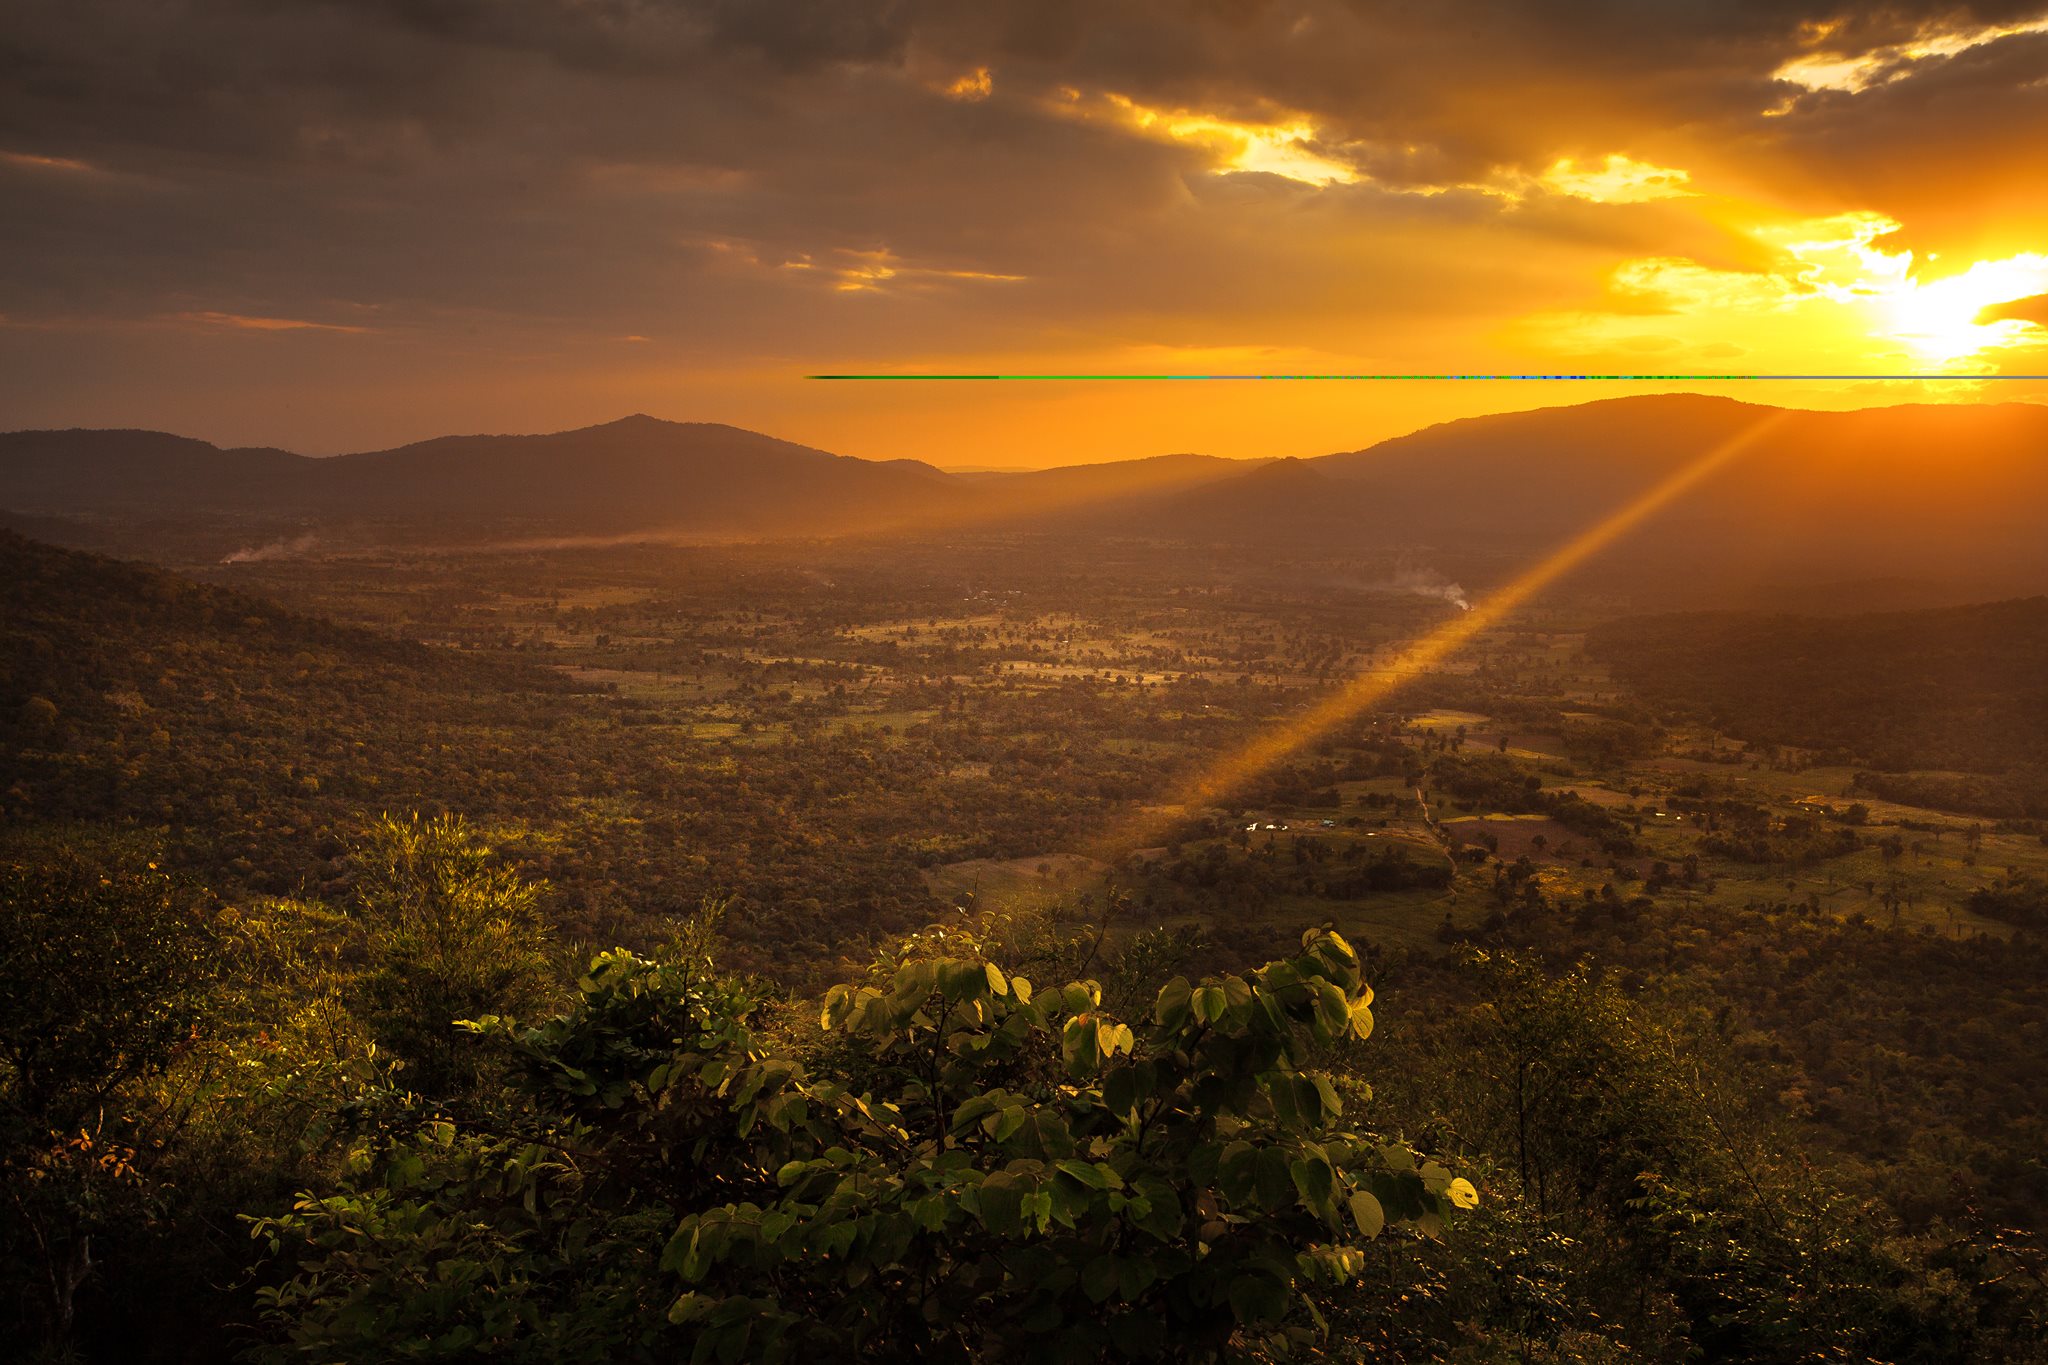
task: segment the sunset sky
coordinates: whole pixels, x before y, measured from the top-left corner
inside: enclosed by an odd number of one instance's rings
[[[2048,385],[1971,376],[2048,371],[2048,10],[2040,4],[1446,3],[780,0],[18,0],[0,38],[0,426],[141,426],[327,454],[452,432],[557,430],[633,413],[734,423],[851,454],[961,465],[1043,465],[1186,450],[1241,456],[1327,453],[1459,415],[1663,389],[1671,385],[844,385],[803,380],[817,370],[1944,372],[1946,383],[1692,386],[1798,406],[2048,397]]]

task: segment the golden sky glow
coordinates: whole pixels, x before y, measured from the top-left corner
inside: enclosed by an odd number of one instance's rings
[[[14,425],[127,425],[316,451],[369,448],[449,431],[564,429],[634,412],[735,423],[855,455],[1027,467],[1187,450],[1252,457],[1349,449],[1444,418],[1680,386],[1803,407],[2048,398],[2048,385],[1989,378],[2048,370],[2048,5],[1628,6],[1300,1],[1155,14],[999,0],[955,8],[789,0],[773,24],[744,7],[605,7],[508,0],[424,28],[382,8],[224,10],[127,0],[32,8],[15,26],[24,75],[0,101],[0,405]],[[804,373],[875,371],[1934,373],[1934,383],[1264,386],[820,386]],[[205,73],[224,61],[239,72],[231,110]]]
[[[1691,176],[1681,169],[1648,165],[1615,152],[1595,166],[1581,166],[1571,158],[1560,159],[1544,173],[1539,182],[1543,188],[1599,203],[1628,204],[1688,196],[1695,192],[1687,188]]]

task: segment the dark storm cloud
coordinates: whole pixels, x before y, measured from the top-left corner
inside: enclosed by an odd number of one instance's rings
[[[570,79],[578,72],[668,84],[665,96],[729,94],[738,124],[784,82],[847,67],[899,69],[912,60],[995,67],[1008,79],[1121,91],[1138,99],[1248,119],[1275,105],[1328,118],[1336,137],[1458,149],[1486,158],[1517,150],[1524,133],[1592,117],[1710,118],[1750,114],[1769,100],[1771,69],[1809,25],[1835,25],[1828,45],[1854,51],[1900,41],[1926,28],[2008,23],[2040,11],[2039,4],[1861,6],[1836,3],[1467,4],[1230,2],[1098,4],[1067,0],[942,5],[886,0],[371,0],[348,5],[265,0],[29,0],[0,34],[0,130],[72,143],[123,140],[243,153],[287,146],[308,122],[417,120],[456,136],[477,120],[504,120],[500,83],[526,59]],[[822,105],[849,93],[827,80],[803,94]],[[1474,168],[1439,159],[1419,169],[1434,175]],[[542,90],[527,114],[544,119],[554,96]]]

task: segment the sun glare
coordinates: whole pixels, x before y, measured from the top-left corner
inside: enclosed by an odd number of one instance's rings
[[[1976,262],[1961,271],[1930,278],[1912,250],[1886,251],[1876,243],[1899,230],[1900,223],[1878,214],[1850,214],[1821,222],[1822,232],[1781,236],[1778,244],[1800,264],[1797,281],[1825,298],[1866,310],[1870,335],[1902,344],[1914,357],[1937,367],[1985,367],[1991,352],[2031,343],[2042,335],[2038,325],[2016,319],[1979,321],[1988,308],[2048,292],[2048,255],[2029,253]]]
[[[1738,229],[1769,252],[1767,263],[1757,269],[1720,269],[1686,257],[1646,257],[1624,262],[1608,275],[1611,290],[1625,304],[1611,311],[1537,314],[1525,320],[1519,336],[1579,359],[1642,349],[1649,342],[1669,353],[1742,358],[1746,368],[1792,372],[1883,373],[1905,369],[1968,380],[1994,372],[2004,354],[2048,343],[2048,328],[2023,316],[1998,316],[2001,306],[2048,295],[2048,254],[2030,252],[1954,265],[1935,255],[1884,246],[1903,225],[1882,213],[1854,212]]]
[[[1961,273],[1926,282],[1908,278],[1884,299],[1895,333],[1917,353],[1940,365],[2039,340],[2043,331],[2037,324],[2010,318],[1986,322],[1979,320],[1989,308],[2048,292],[2048,255],[2030,253],[2002,260],[1978,262]]]

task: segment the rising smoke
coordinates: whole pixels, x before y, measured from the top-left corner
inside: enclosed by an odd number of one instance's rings
[[[1387,579],[1372,586],[1379,590],[1435,598],[1452,604],[1462,611],[1470,611],[1470,604],[1461,586],[1446,579],[1440,574],[1428,568],[1415,566],[1401,566]]]
[[[256,563],[290,558],[311,551],[318,542],[317,536],[309,532],[287,540],[281,539],[260,546],[246,547],[234,551],[221,559],[223,564]]]

